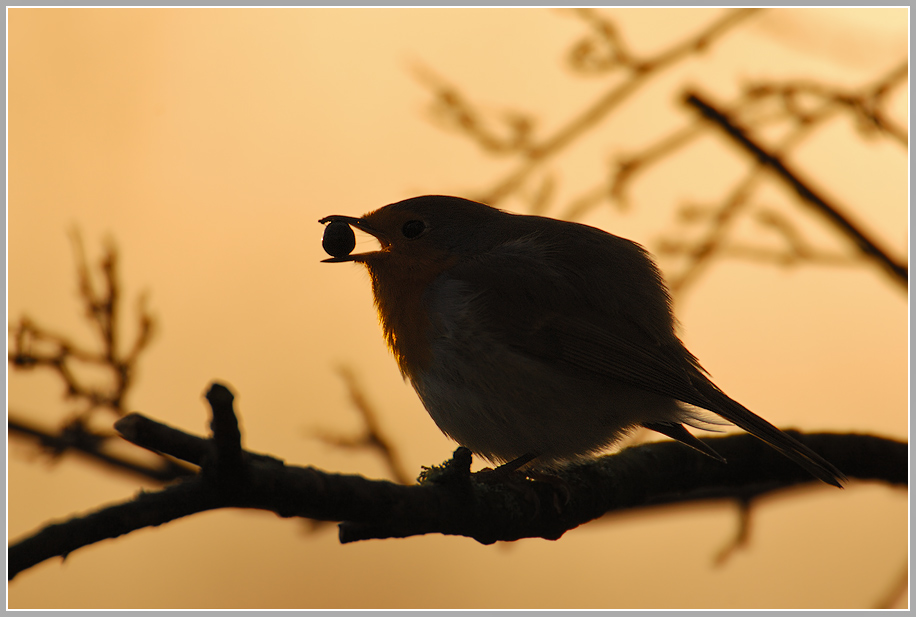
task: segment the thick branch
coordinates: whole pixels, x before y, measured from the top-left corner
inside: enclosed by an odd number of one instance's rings
[[[736,498],[744,503],[757,496],[791,486],[815,482],[806,472],[748,434],[709,439],[730,462],[722,464],[673,442],[645,444],[558,472],[542,481],[534,481],[520,475],[495,480],[488,472],[470,474],[470,453],[461,447],[447,467],[432,469],[420,485],[407,486],[350,475],[331,474],[311,467],[292,467],[275,458],[242,451],[243,470],[232,470],[230,483],[226,481],[219,443],[190,436],[132,413],[117,424],[133,442],[158,451],[204,464],[203,473],[157,492],[143,493],[132,499],[62,523],[53,524],[10,546],[8,553],[9,578],[49,557],[65,556],[80,547],[207,510],[230,507],[266,509],[284,517],[302,517],[340,522],[341,542],[436,533],[467,536],[486,544],[529,537],[557,539],[566,531],[606,513],[678,502]],[[865,435],[794,435],[841,467],[850,478],[879,480],[903,486],[907,481],[907,444]]]

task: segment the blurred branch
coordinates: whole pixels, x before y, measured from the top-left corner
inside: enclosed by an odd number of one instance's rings
[[[419,485],[410,486],[286,465],[282,460],[244,451],[229,389],[214,383],[206,396],[213,410],[212,439],[202,439],[131,413],[114,425],[132,443],[201,466],[201,473],[156,491],[143,492],[131,499],[61,523],[52,524],[12,544],[8,550],[8,578],[54,556],[66,556],[80,547],[201,512],[221,508],[252,508],[275,512],[281,516],[340,521],[340,542],[440,533],[467,536],[485,544],[533,536],[556,540],[568,530],[608,513],[678,503],[730,499],[745,503],[783,488],[816,482],[805,471],[762,442],[746,434],[707,439],[731,462],[725,465],[674,442],[648,443],[561,470],[546,481],[535,481],[522,474],[495,477],[489,471],[470,473],[471,453],[460,447],[450,462],[426,471]],[[877,480],[905,487],[908,477],[908,444],[866,435],[800,434],[793,431],[792,435],[840,465],[851,479]]]
[[[491,134],[481,129],[483,114],[455,88],[447,85],[428,69],[417,69],[418,77],[433,90],[435,115],[440,120],[465,131],[489,151],[521,153],[523,160],[516,169],[477,199],[494,206],[520,188],[530,175],[577,140],[669,66],[705,50],[734,27],[761,9],[739,9],[728,12],[698,33],[670,46],[658,54],[639,59],[627,49],[613,22],[591,9],[577,9],[573,12],[592,28],[593,32],[574,47],[570,55],[571,67],[582,72],[620,70],[626,72],[626,79],[612,87],[545,139],[535,142],[531,136],[533,121],[526,115],[515,112],[510,115],[510,127],[515,126],[511,139],[495,140]]]
[[[726,115],[713,105],[694,93],[688,93],[685,98],[687,103],[695,107],[708,119],[717,125],[737,143],[753,154],[760,163],[775,172],[779,178],[791,186],[805,202],[812,206],[825,217],[842,233],[854,241],[862,252],[878,262],[891,274],[895,281],[907,287],[908,283],[908,274],[907,267],[896,263],[894,259],[870,237],[841,212],[842,208],[830,202],[823,196],[814,190],[809,182],[801,178],[799,172],[790,168],[783,160],[768,151],[751,138]]]
[[[856,94],[837,94],[834,88],[820,87],[821,92],[835,92],[830,96],[824,96],[813,104],[808,100],[803,106],[795,96],[790,104],[782,101],[782,111],[765,119],[760,114],[762,106],[768,97],[764,93],[775,91],[776,87],[755,85],[748,88],[743,100],[722,116],[741,118],[744,125],[750,122],[759,125],[784,120],[792,122],[790,129],[777,146],[767,153],[773,157],[781,157],[836,114],[842,108],[836,101],[856,99],[864,106],[877,106],[877,103],[864,104],[878,93],[882,96],[900,81],[900,67],[858,89]],[[678,253],[688,258],[688,262],[681,272],[669,276],[669,285],[673,293],[681,291],[697,278],[714,257],[739,255],[746,258],[751,254],[746,251],[740,253],[731,248],[726,241],[732,226],[746,210],[766,163],[757,159],[757,163],[718,206],[711,207],[706,215],[707,229],[705,237],[693,244],[680,241],[663,240],[658,252],[662,254]],[[782,255],[783,259],[773,259],[772,254],[760,252],[762,259],[785,265],[796,265],[800,260],[821,265],[848,265],[852,260],[809,249],[804,252],[797,250],[808,245],[797,230],[783,219],[778,222],[764,213],[758,215],[758,221],[773,229],[778,227],[789,244],[789,251]],[[643,169],[644,162],[652,162],[668,154],[700,133],[681,133],[682,139],[671,140],[672,147],[668,149],[668,142],[663,141],[645,151],[645,155],[635,155],[632,160],[635,169]],[[896,266],[891,273],[898,281],[901,266]],[[792,87],[781,92],[793,92]]]
[[[165,459],[160,466],[150,467],[120,458],[105,451],[105,443],[112,435],[94,431],[90,426],[90,419],[97,410],[108,410],[119,416],[123,415],[127,406],[127,397],[133,385],[139,358],[151,342],[155,327],[153,318],[147,310],[144,296],[139,297],[137,334],[126,352],[121,351],[120,338],[122,301],[118,276],[118,254],[113,245],[107,245],[98,266],[100,281],[95,280],[88,265],[80,236],[75,230],[71,235],[75,254],[79,297],[85,315],[98,340],[97,348],[80,345],[70,338],[53,332],[25,316],[9,328],[12,349],[8,352],[9,367],[14,371],[26,371],[42,368],[49,369],[64,384],[64,398],[75,400],[79,406],[56,432],[36,425],[27,419],[14,413],[8,415],[8,430],[11,436],[37,438],[39,443],[56,458],[72,449],[114,469],[141,474],[155,480],[169,480],[187,473],[184,469]],[[81,373],[87,368],[101,368],[109,378],[108,385],[95,382]]]
[[[731,10],[699,33],[653,56],[643,59],[637,59],[625,51],[617,34],[605,38],[617,51],[613,68],[627,68],[628,74],[627,79],[611,88],[588,107],[565,124],[551,136],[529,150],[526,161],[493,188],[482,195],[479,200],[494,206],[515,190],[538,168],[549,159],[557,155],[596,125],[615,109],[634,95],[654,77],[673,64],[707,48],[736,25],[760,10],[751,8]],[[591,9],[579,9],[575,12],[581,16],[585,15],[589,24],[604,23],[608,32],[616,32],[612,22],[601,17]]]
[[[892,609],[901,603],[905,608],[907,605],[909,586],[908,563],[904,563],[901,568],[899,574],[886,594],[878,601],[874,607],[876,609]]]
[[[716,566],[722,566],[740,549],[746,548],[750,544],[751,516],[752,509],[749,501],[735,500],[739,509],[738,524],[738,528],[732,540],[718,552],[714,562]]]
[[[121,456],[106,452],[105,445],[109,438],[90,431],[80,421],[76,420],[55,431],[48,430],[26,420],[10,417],[8,424],[9,433],[23,438],[33,438],[38,441],[40,447],[54,458],[58,458],[66,452],[77,452],[90,461],[98,463],[108,468],[160,482],[169,482],[182,477],[186,477],[195,473],[191,468],[164,457],[160,458],[156,464],[147,464]]]
[[[376,452],[382,459],[388,468],[391,475],[398,484],[412,484],[413,478],[406,470],[396,448],[384,434],[378,422],[378,414],[369,402],[368,398],[353,372],[350,368],[343,366],[337,370],[347,387],[351,402],[359,413],[363,424],[363,433],[357,436],[347,436],[320,431],[316,431],[316,436],[325,442],[335,446],[351,449],[363,449]]]
[[[556,174],[543,168],[545,163],[593,133],[599,123],[628,101],[664,71],[706,49],[749,18],[757,8],[729,11],[702,30],[652,55],[639,57],[611,18],[589,7],[570,11],[588,27],[587,33],[572,46],[566,61],[576,74],[614,78],[613,85],[543,139],[534,139],[532,116],[513,111],[511,116],[525,120],[507,131],[487,130],[486,114],[457,89],[425,68],[420,77],[433,91],[437,118],[470,137],[489,152],[517,157],[517,166],[493,186],[478,193],[476,199],[494,205],[514,194],[529,203],[531,213],[542,214],[558,194]],[[806,80],[748,84],[738,102],[727,113],[732,122],[757,129],[769,126],[785,128],[782,140],[767,153],[780,163],[790,150],[840,112],[851,115],[864,135],[881,134],[907,146],[907,128],[897,124],[886,111],[889,98],[906,85],[909,65],[905,59],[884,74],[862,86],[850,89]],[[747,211],[759,183],[751,177],[774,167],[765,161],[757,165],[713,208],[719,213],[706,216],[704,237],[693,244],[679,240],[662,242],[662,251],[687,257],[682,271],[670,277],[672,292],[683,291],[715,257],[736,257],[786,265],[806,263],[831,266],[848,266],[856,261],[819,250],[798,250],[809,245],[795,226],[768,227],[772,231],[793,231],[791,236],[783,234],[788,250],[781,252],[736,247],[726,241],[735,225]],[[571,198],[561,217],[576,220],[597,206],[608,202],[626,209],[629,191],[635,179],[708,132],[706,123],[691,121],[635,153],[613,157],[605,180]],[[792,183],[805,199],[815,198],[819,208],[872,259],[880,260],[898,282],[905,282],[907,268],[895,262],[855,225],[846,226],[834,214],[841,210],[821,207],[827,201],[810,191],[808,183]],[[534,179],[538,185],[532,192],[524,188]]]
[[[778,152],[784,153],[796,145],[840,111],[846,109],[858,114],[862,129],[877,128],[906,145],[906,131],[892,123],[881,109],[888,94],[907,77],[907,63],[904,62],[873,82],[851,91],[841,91],[835,87],[813,82],[755,83],[748,86],[741,101],[732,107],[729,114],[740,119],[744,125],[762,126],[787,121],[792,124],[791,129],[778,148]],[[571,203],[563,217],[574,220],[583,216],[591,209],[609,199],[623,207],[627,207],[629,186],[641,174],[651,169],[653,165],[671,156],[707,132],[703,124],[691,123],[670,133],[636,153],[618,157],[613,164],[607,180],[585,192]],[[780,107],[774,111],[766,105],[775,100]],[[758,173],[760,169],[756,168],[750,173]]]
[[[39,367],[49,368],[59,376],[66,386],[66,397],[82,401],[85,405],[79,416],[86,417],[97,408],[108,408],[119,416],[124,414],[126,396],[131,387],[138,358],[150,342],[154,331],[154,320],[147,310],[144,295],[138,301],[139,326],[136,338],[126,354],[120,352],[118,343],[120,310],[120,288],[117,275],[118,257],[116,249],[112,245],[106,246],[100,265],[102,290],[97,292],[78,233],[73,232],[72,238],[76,255],[80,298],[88,321],[97,332],[101,343],[101,351],[95,351],[81,346],[64,336],[56,334],[34,323],[30,318],[23,316],[17,324],[10,327],[13,350],[8,353],[8,362],[13,369],[30,370]],[[72,366],[75,361],[108,369],[115,383],[108,389],[83,382],[74,371]]]
[[[746,207],[757,184],[761,179],[760,175],[752,171],[745,176],[716,209],[710,209],[706,235],[692,247],[685,248],[685,252],[689,259],[688,265],[680,273],[669,275],[667,279],[669,289],[675,296],[686,288],[689,284],[698,279],[703,270],[711,264],[713,258],[719,255],[725,245],[730,227]],[[659,254],[664,254],[677,244],[670,241],[662,244]]]
[[[693,124],[672,133],[646,148],[638,154],[618,157],[612,165],[613,170],[608,180],[572,201],[563,217],[572,220],[582,217],[585,213],[610,198],[620,204],[621,209],[627,208],[629,201],[627,192],[633,180],[641,173],[649,169],[651,165],[672,154],[702,134],[702,126]]]
[[[530,116],[518,112],[504,111],[496,118],[490,118],[468,101],[460,91],[427,67],[417,63],[413,69],[415,76],[437,94],[431,110],[432,117],[444,127],[459,130],[468,135],[483,149],[495,154],[501,154],[521,152],[527,156],[531,152],[534,121]]]
[[[745,95],[749,102],[761,102],[771,98],[776,100],[783,106],[779,116],[793,118],[800,124],[809,124],[823,121],[825,116],[841,109],[851,112],[858,120],[860,129],[865,132],[876,131],[885,134],[906,147],[908,143],[907,129],[899,126],[890,119],[883,108],[888,97],[897,87],[901,87],[908,77],[908,62],[905,60],[883,76],[859,89],[849,91],[812,81],[795,80],[783,83],[755,83],[746,88]]]

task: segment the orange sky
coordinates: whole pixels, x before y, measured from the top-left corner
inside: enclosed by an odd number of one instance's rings
[[[202,394],[214,378],[234,387],[247,447],[302,465],[381,478],[385,468],[370,455],[342,452],[312,438],[313,429],[352,431],[359,426],[336,367],[353,368],[412,473],[448,458],[455,445],[439,432],[387,353],[373,311],[367,275],[355,265],[322,265],[320,216],[361,213],[421,193],[482,196],[519,168],[518,155],[494,156],[432,118],[429,89],[417,77],[420,66],[460,89],[494,118],[509,110],[535,115],[534,138],[546,139],[620,81],[615,75],[573,75],[563,60],[589,29],[570,11],[547,9],[9,9],[8,311],[11,323],[23,314],[88,344],[92,339],[78,306],[69,229],[78,228],[93,263],[107,237],[120,247],[127,316],[143,291],[160,326],[129,399],[130,409],[201,434],[208,422]],[[733,505],[639,513],[585,525],[554,543],[536,539],[485,548],[468,539],[435,536],[340,546],[333,527],[309,536],[301,524],[266,513],[227,511],[203,514],[94,546],[24,572],[8,587],[10,608],[870,608],[898,580],[907,561],[907,492],[855,482],[845,492],[822,487],[758,505],[750,546],[719,568],[714,555],[731,539],[738,523]],[[684,340],[725,391],[777,425],[813,430],[856,431],[907,438],[907,296],[871,265],[783,268],[740,260],[721,260],[676,299]],[[845,89],[870,83],[907,58],[907,10],[902,9],[772,9],[749,19],[709,48],[651,79],[586,135],[538,169],[501,207],[523,213],[546,177],[555,183],[548,215],[562,218],[572,200],[605,181],[609,164],[691,124],[696,116],[677,101],[692,86],[723,102],[734,100],[745,84],[806,79]],[[865,138],[840,114],[793,151],[791,160],[902,259],[907,248],[907,148],[885,137]],[[712,131],[634,179],[626,209],[608,201],[579,219],[658,250],[664,240],[697,238],[699,232],[675,217],[681,205],[718,205],[747,171],[751,163]],[[124,499],[148,486],[69,459],[53,467],[22,442],[11,443],[8,465],[8,533],[14,540],[46,522]],[[702,29],[723,14],[717,9],[605,9],[636,54],[651,54]],[[9,375],[9,408],[51,424],[67,415],[59,384],[46,374]],[[818,247],[847,255],[851,250],[781,186],[766,179],[751,204],[789,217]],[[748,213],[734,228],[735,243],[779,246]],[[889,101],[890,118],[905,128],[909,91],[903,85]],[[658,263],[673,276],[683,261],[666,256]],[[785,127],[773,126],[760,137],[777,140]]]

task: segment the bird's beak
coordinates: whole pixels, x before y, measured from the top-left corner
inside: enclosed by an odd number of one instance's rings
[[[362,219],[343,215],[330,215],[318,220],[319,223],[324,224],[336,221],[343,222],[375,237],[384,246],[387,241],[384,234],[374,229]],[[354,261],[359,262],[363,261],[363,257],[375,254],[377,251],[351,254],[343,256],[330,258],[322,260],[322,263],[336,263]]]

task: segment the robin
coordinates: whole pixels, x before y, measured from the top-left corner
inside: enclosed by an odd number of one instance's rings
[[[707,429],[723,421],[701,411],[706,409],[756,436],[825,482],[839,487],[845,475],[818,454],[735,401],[718,388],[676,335],[671,299],[661,275],[647,251],[638,244],[590,226],[537,216],[516,215],[454,196],[413,197],[359,217],[332,215],[319,220],[327,225],[323,244],[332,257],[324,262],[359,262],[368,268],[382,331],[404,377],[410,382],[433,420],[445,434],[495,464],[552,466],[598,453],[641,425],[724,461],[711,447],[688,432],[684,425]],[[351,226],[376,237],[380,250],[355,254]]]

